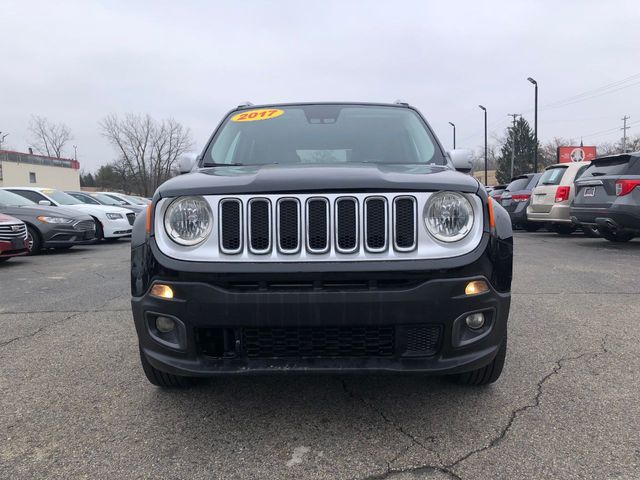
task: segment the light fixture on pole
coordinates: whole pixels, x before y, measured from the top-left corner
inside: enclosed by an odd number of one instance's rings
[[[453,149],[456,149],[456,127],[454,123],[451,122],[447,122],[453,127]]]
[[[485,187],[488,183],[487,162],[487,110],[483,105],[478,105],[480,109],[482,109],[484,113],[484,177],[484,181]]]
[[[534,172],[537,173],[538,169],[538,123],[538,85],[536,80],[531,77],[528,77],[527,80],[534,85],[535,89],[534,112],[534,137],[535,143],[534,166]]]

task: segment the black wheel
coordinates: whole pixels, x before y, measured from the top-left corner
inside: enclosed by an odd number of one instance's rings
[[[150,364],[143,353],[140,347],[140,357],[143,370],[149,382],[156,386],[164,388],[184,388],[193,384],[193,378],[179,376],[163,372],[157,369]]]
[[[576,229],[577,227],[573,225],[557,224],[554,227],[554,231],[559,234],[562,235],[569,235],[573,233]]]
[[[602,227],[598,227],[599,233],[606,239],[612,242],[616,242],[620,243],[629,241],[634,238],[634,234],[630,232],[624,232],[611,230],[607,228]]]
[[[95,236],[96,240],[102,240],[104,237],[104,232],[101,222],[96,219],[94,219],[96,225]]]
[[[600,237],[600,234],[597,227],[592,225],[583,225],[582,224],[581,229],[584,235],[591,238]]]
[[[28,255],[36,255],[41,252],[42,245],[42,241],[39,232],[33,227],[27,224],[27,242],[31,251]]]
[[[501,346],[492,362],[484,367],[472,371],[450,376],[451,380],[458,384],[473,386],[478,386],[487,385],[495,382],[500,376],[504,366],[507,348],[507,338],[505,337]]]
[[[525,231],[530,232],[535,232],[539,230],[543,225],[540,223],[531,222],[527,222],[522,225],[522,227]]]

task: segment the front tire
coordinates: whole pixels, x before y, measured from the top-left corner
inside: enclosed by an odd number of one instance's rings
[[[27,224],[27,242],[30,248],[28,255],[35,255],[39,254],[42,247],[42,241],[39,232],[33,227]]]
[[[161,371],[151,365],[145,356],[141,348],[139,350],[142,367],[145,374],[150,383],[161,388],[174,389],[185,388],[193,384],[193,379],[189,377],[178,376]]]
[[[461,385],[474,386],[481,386],[491,384],[498,380],[502,372],[506,358],[507,344],[507,338],[505,337],[494,359],[487,365],[481,368],[460,374],[452,375],[450,378],[453,382]]]
[[[607,228],[599,227],[598,228],[599,233],[606,239],[612,242],[620,243],[629,241],[634,238],[634,234],[630,232],[616,231]]]

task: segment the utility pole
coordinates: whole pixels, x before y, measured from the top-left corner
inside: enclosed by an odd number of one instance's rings
[[[515,113],[511,114],[507,114],[507,116],[512,116],[513,120],[512,135],[512,146],[511,161],[510,174],[510,178],[512,181],[514,174],[514,159],[516,140],[516,134],[515,130],[516,124],[516,118],[521,115],[520,114]]]
[[[74,151],[74,160],[78,161],[77,160],[77,145],[73,145]]]
[[[487,110],[482,104],[477,106],[483,111],[484,115],[484,185],[486,186],[488,183],[487,160],[487,154],[488,150],[487,143]]]
[[[450,122],[447,122],[453,127],[453,148],[455,151],[456,147],[456,127],[454,123]]]
[[[626,132],[630,127],[627,126],[627,120],[631,118],[627,115],[625,115],[622,119],[623,123],[623,127],[620,129],[623,130],[623,138],[622,153],[626,153]]]

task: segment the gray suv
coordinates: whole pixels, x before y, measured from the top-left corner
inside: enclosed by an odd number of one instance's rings
[[[640,234],[640,152],[636,152],[599,158],[593,161],[575,183],[575,196],[570,211],[571,218],[574,223],[582,225],[594,225],[605,239],[615,242],[626,242]]]

